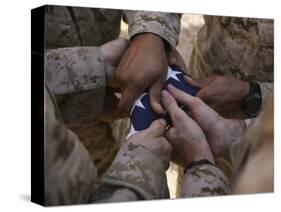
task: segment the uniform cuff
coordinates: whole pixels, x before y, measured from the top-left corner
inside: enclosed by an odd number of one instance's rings
[[[225,176],[222,171],[215,166],[206,164],[202,165],[199,165],[187,170],[187,171],[184,176],[183,182],[182,195],[184,197],[189,197],[208,196],[223,195],[228,194],[231,192],[230,185],[227,178]]]
[[[134,16],[132,20],[128,20],[129,22],[129,32],[130,38],[131,38],[136,35],[142,33],[152,33],[157,35],[164,39],[169,45],[170,48],[175,48],[177,44],[178,40],[178,36],[180,31],[180,17],[176,14],[167,13],[145,12],[135,12]]]
[[[145,199],[156,199],[169,198],[169,193],[165,171],[165,169],[162,163],[158,158],[143,147],[128,143],[123,146],[117,155],[102,181],[104,183],[128,188],[136,192]]]
[[[77,122],[86,121],[90,121],[96,118],[96,116],[102,114],[105,93],[106,77],[105,63],[104,63],[100,49],[97,47],[75,47],[71,48],[62,48],[50,50],[47,50],[45,63],[46,71],[46,81],[49,88],[56,98],[63,118],[66,124],[74,124]]]

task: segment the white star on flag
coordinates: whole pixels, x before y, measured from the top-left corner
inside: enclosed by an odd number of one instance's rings
[[[126,140],[133,135],[138,132],[140,131],[136,131],[133,125],[131,123],[130,128],[128,135],[126,136]]]
[[[173,71],[169,66],[168,68],[166,80],[169,80],[167,79],[172,78],[178,81],[180,81],[177,76],[177,74],[182,74],[182,72],[177,71]]]
[[[137,99],[132,109],[131,110],[131,114],[136,106],[140,107],[144,109],[146,109],[142,102],[141,101],[143,97],[144,96],[148,93],[147,92],[145,93]]]

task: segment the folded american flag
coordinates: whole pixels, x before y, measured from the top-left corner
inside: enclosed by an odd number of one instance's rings
[[[157,119],[164,118],[169,126],[172,123],[168,114],[162,115],[155,114],[151,107],[149,101],[148,91],[138,98],[131,109],[130,118],[131,123],[129,132],[127,136],[127,139],[136,133],[149,127],[151,123]],[[167,76],[164,84],[163,89],[167,88],[168,84],[171,84],[177,88],[189,94],[195,96],[198,90],[187,83],[185,81],[183,77],[186,74],[182,72],[174,69],[174,70],[170,67],[168,67]]]

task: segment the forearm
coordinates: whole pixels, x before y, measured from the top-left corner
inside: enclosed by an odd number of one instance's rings
[[[124,145],[121,149],[107,172],[103,178],[102,183],[92,199],[93,202],[125,201],[143,199],[156,199],[169,198],[169,194],[166,177],[165,170],[161,161],[153,154],[149,152],[146,148],[129,143]]]

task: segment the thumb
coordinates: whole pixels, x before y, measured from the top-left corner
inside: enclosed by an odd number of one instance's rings
[[[152,137],[155,138],[163,136],[166,128],[166,121],[163,119],[159,119],[151,123],[150,127],[146,129],[144,133],[147,134]]]
[[[180,122],[181,122],[182,118],[183,118],[185,113],[180,109],[175,99],[174,98],[168,91],[164,90],[162,92],[162,101],[165,111],[171,116],[172,122],[175,126],[176,125]]]
[[[177,101],[181,103],[189,109],[189,111],[193,111],[193,109],[200,107],[205,105],[205,104],[202,100],[197,97],[195,97],[181,90],[174,87],[173,85],[169,84],[168,86],[168,90]]]
[[[100,49],[103,56],[105,62],[110,64],[114,66],[117,66],[121,58],[125,51],[128,47],[129,43],[127,39],[122,38],[118,38],[118,39],[111,41],[108,42],[101,46]]]

